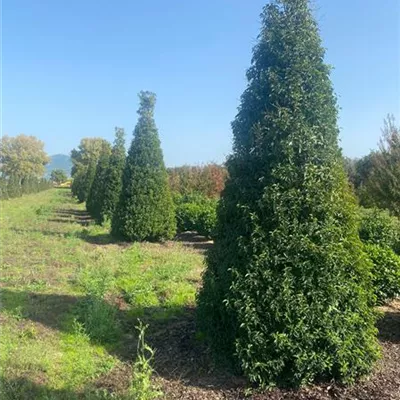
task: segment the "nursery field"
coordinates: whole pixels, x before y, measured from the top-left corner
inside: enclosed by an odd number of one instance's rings
[[[195,315],[195,295],[201,282],[205,251],[212,243],[191,234],[182,235],[178,240],[157,244],[147,243],[133,244],[111,240],[108,228],[94,225],[83,204],[79,204],[72,198],[69,190],[60,188],[1,202],[1,262],[0,277],[1,297],[0,374],[1,378],[0,399],[149,399],[153,398],[178,399],[241,399],[247,397],[258,399],[400,399],[400,300],[381,308],[382,317],[379,323],[379,336],[384,354],[372,376],[352,387],[345,388],[329,382],[314,387],[297,390],[274,389],[263,393],[251,392],[243,379],[214,366],[201,336],[196,332]],[[138,342],[141,324],[147,327],[144,340],[153,351],[143,349]]]

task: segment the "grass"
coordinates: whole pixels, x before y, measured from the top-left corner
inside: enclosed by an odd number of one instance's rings
[[[150,325],[149,335],[155,337],[169,324],[177,323],[191,314],[203,264],[203,255],[172,241],[165,244],[133,244],[113,242],[106,227],[95,226],[84,211],[84,206],[75,202],[66,189],[54,189],[1,203],[1,227],[0,240],[2,244],[0,274],[1,300],[0,372],[1,376],[0,399],[77,399],[140,398],[129,394],[133,384],[132,377],[141,375],[139,370],[133,371],[131,366],[135,361],[137,335],[135,329],[138,316]]]

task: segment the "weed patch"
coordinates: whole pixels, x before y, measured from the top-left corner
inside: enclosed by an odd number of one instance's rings
[[[129,389],[129,393],[133,399],[142,400],[152,400],[161,396],[162,392],[155,386],[152,380],[152,376],[154,372],[152,365],[154,357],[154,351],[145,341],[145,333],[148,326],[139,321],[138,325],[136,328],[139,333],[137,349],[137,357],[132,367],[132,381]]]
[[[111,271],[104,267],[99,268],[83,269],[78,280],[85,293],[85,298],[78,304],[78,317],[82,324],[86,332],[91,339],[100,343],[110,343],[118,339],[120,332],[119,323],[117,319],[117,310],[115,306],[106,302],[106,294],[114,287],[114,279]]]

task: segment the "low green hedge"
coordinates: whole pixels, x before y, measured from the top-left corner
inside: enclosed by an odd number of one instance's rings
[[[208,198],[202,195],[196,194],[181,196],[175,195],[176,213],[178,232],[191,231],[195,231],[204,236],[212,238],[214,234],[216,222],[216,214],[217,200]]]
[[[379,245],[367,243],[368,244],[364,244],[364,251],[367,253],[373,264],[372,273],[372,280],[374,287],[374,289],[378,304],[382,304],[395,298],[400,295],[400,257],[393,250],[388,247],[383,247]]]
[[[400,254],[400,219],[390,215],[389,212],[375,208],[369,209],[360,208],[360,220],[359,231],[360,239],[365,243],[369,243],[391,248],[393,250],[398,254]]]

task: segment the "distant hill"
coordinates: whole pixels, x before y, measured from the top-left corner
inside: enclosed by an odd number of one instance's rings
[[[70,157],[66,155],[62,154],[55,154],[57,155],[50,156],[50,163],[46,165],[46,176],[49,177],[52,170],[57,169],[61,169],[65,171],[69,178],[71,174],[72,162]]]

